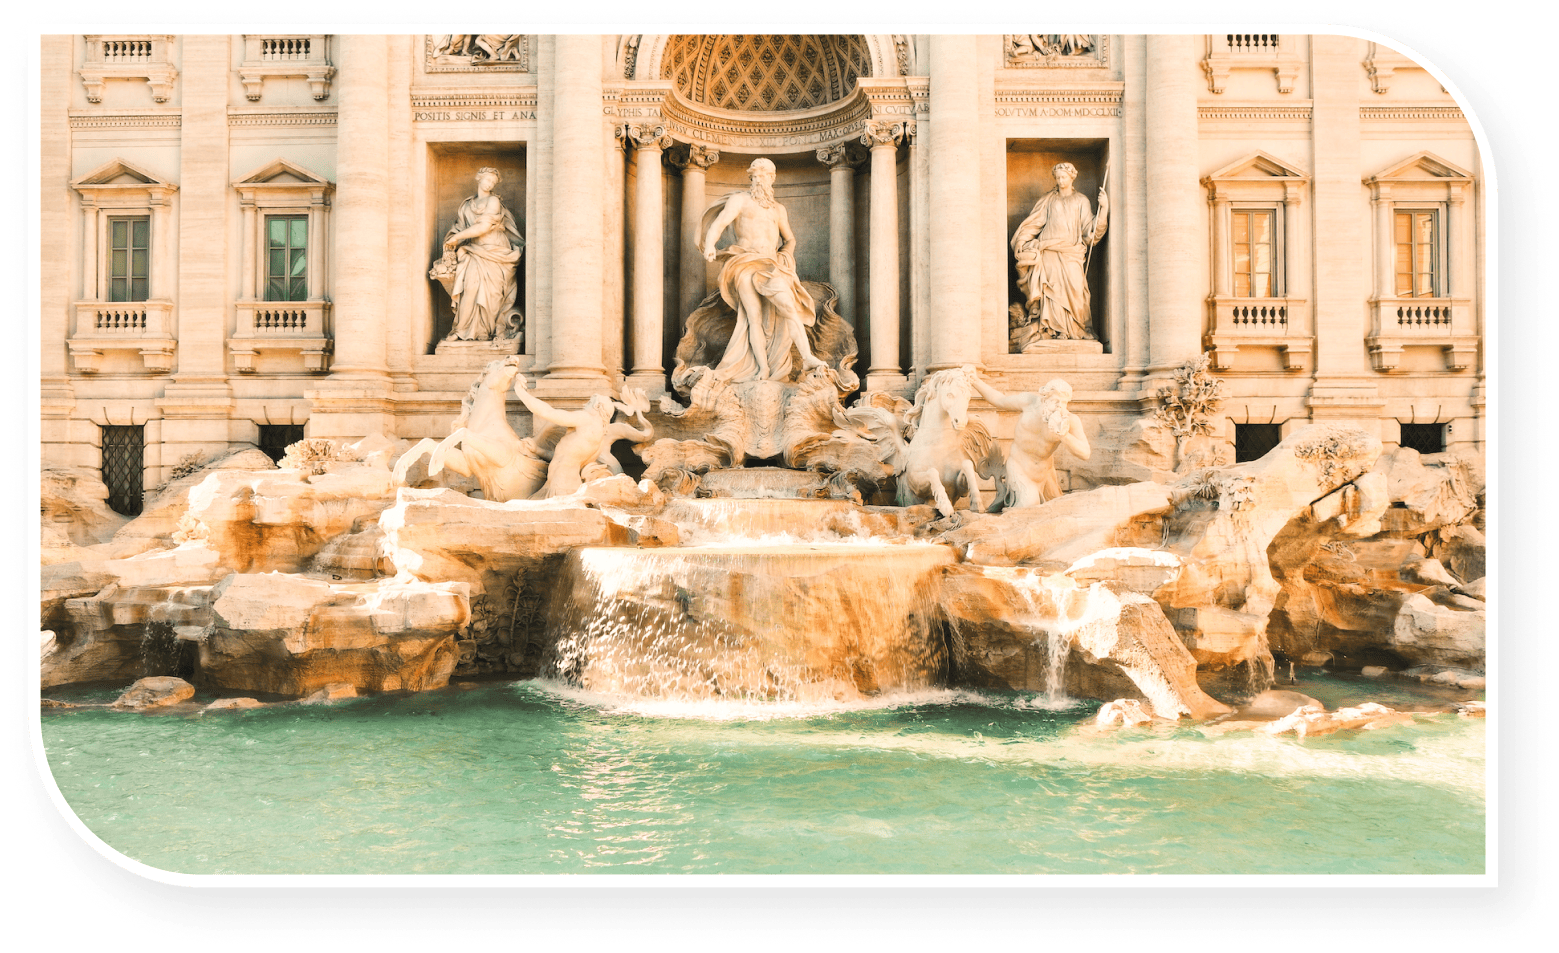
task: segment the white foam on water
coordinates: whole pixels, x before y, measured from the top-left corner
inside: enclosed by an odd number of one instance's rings
[[[552,679],[538,679],[523,684],[564,700],[596,709],[606,714],[629,714],[658,719],[680,719],[709,722],[799,720],[853,712],[937,705],[963,704],[1001,707],[1001,701],[977,692],[958,689],[933,689],[850,700],[769,701],[725,698],[705,699],[669,699],[636,697],[593,692]]]

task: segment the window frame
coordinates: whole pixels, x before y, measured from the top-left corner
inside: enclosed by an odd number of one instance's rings
[[[1448,250],[1446,246],[1445,211],[1443,203],[1428,203],[1401,202],[1392,204],[1393,229],[1391,239],[1394,267],[1393,274],[1392,297],[1400,299],[1415,298],[1449,298],[1446,261]],[[1403,274],[1400,270],[1400,250],[1404,244],[1397,239],[1396,227],[1399,218],[1404,215],[1411,216],[1431,215],[1432,228],[1431,245],[1430,291],[1422,293],[1417,291],[1419,271],[1413,259],[1416,255],[1416,249],[1422,244],[1413,240],[1411,223],[1407,245],[1410,250],[1409,291],[1405,294],[1399,289]]]
[[[152,215],[148,212],[144,214],[111,214],[103,216],[104,232],[100,246],[106,252],[101,277],[104,286],[101,300],[116,303],[141,303],[151,299],[152,247]],[[116,254],[121,250],[114,244],[115,223],[127,224],[126,276],[114,275]],[[142,251],[145,268],[139,279],[143,283],[140,297],[136,296],[135,251]],[[134,241],[134,224],[143,222],[146,227],[145,245],[137,246]],[[124,282],[126,297],[115,297],[115,284],[118,280]]]
[[[306,213],[286,212],[268,212],[262,214],[261,234],[263,239],[262,257],[264,266],[261,282],[261,300],[269,302],[305,302],[310,300],[311,281],[310,268],[310,215]],[[289,222],[283,244],[279,246],[272,243],[272,222]],[[293,223],[301,223],[305,232],[302,247],[293,246],[292,241]],[[276,251],[283,253],[284,273],[279,276],[271,272]],[[272,295],[273,283],[283,283],[285,294],[279,297]],[[295,267],[287,262],[301,262],[304,271],[301,277],[291,274]],[[301,282],[302,297],[295,295],[296,282]]]
[[[1222,264],[1228,269],[1230,280],[1230,297],[1245,299],[1278,299],[1287,297],[1286,252],[1283,239],[1285,223],[1282,202],[1256,202],[1240,201],[1231,203],[1228,211],[1227,234],[1228,261]],[[1249,216],[1256,213],[1264,214],[1270,217],[1272,224],[1271,240],[1272,252],[1270,267],[1270,293],[1265,295],[1250,294],[1242,295],[1238,292],[1239,273],[1235,221],[1241,215]],[[1251,278],[1256,275],[1252,267]]]

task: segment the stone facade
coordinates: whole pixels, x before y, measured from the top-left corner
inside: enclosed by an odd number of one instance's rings
[[[998,392],[1034,392],[1056,377],[1069,383],[1095,462],[1056,455],[1062,490],[1111,481],[1104,467],[1177,369],[1207,351],[1226,386],[1211,438],[1232,445],[1241,425],[1279,425],[1279,437],[1315,421],[1359,426],[1391,448],[1410,435],[1481,454],[1485,437],[1484,189],[1478,148],[1462,111],[1428,71],[1372,41],[1340,36],[422,36],[289,35],[47,36],[41,40],[42,272],[42,458],[46,466],[103,469],[105,428],[141,428],[143,486],[158,486],[192,453],[209,459],[261,442],[262,427],[303,425],[308,437],[442,439],[492,350],[435,350],[452,327],[448,294],[426,275],[478,168],[494,167],[525,246],[516,277],[524,326],[518,361],[540,397],[563,408],[628,382],[655,397],[666,392],[685,318],[713,288],[719,270],[690,247],[707,204],[746,185],[749,162],[766,155],[798,239],[798,277],[835,288],[838,312],[855,330],[865,386],[908,397],[928,374],[973,363]],[[1109,179],[1110,228],[1086,260],[1096,340],[1057,340],[1009,353],[1009,306],[1023,301],[1008,243],[1062,161],[1077,168],[1077,191],[1091,199]],[[1005,443],[1019,417],[976,399],[971,409]],[[524,435],[530,416],[514,401],[510,416]]]

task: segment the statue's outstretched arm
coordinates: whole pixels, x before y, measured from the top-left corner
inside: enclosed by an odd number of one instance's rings
[[[565,427],[572,428],[578,427],[584,422],[583,411],[575,412],[560,410],[533,396],[528,392],[526,379],[522,374],[515,377],[514,391],[517,398],[539,419]]]
[[[1020,411],[1024,409],[1024,402],[1019,398],[1010,397],[995,389],[976,375],[970,375],[970,381],[975,390],[990,404],[999,409],[1011,411]]]

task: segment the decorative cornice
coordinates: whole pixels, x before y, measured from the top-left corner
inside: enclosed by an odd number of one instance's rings
[[[496,88],[476,88],[444,89],[437,91],[414,91],[411,95],[411,105],[417,109],[440,108],[505,107],[535,109],[538,103],[536,87],[500,87]]]
[[[662,116],[669,133],[681,141],[712,145],[746,153],[763,151],[789,153],[812,151],[819,146],[859,136],[871,112],[871,103],[857,89],[840,102],[815,112],[782,114],[747,113],[740,116],[727,112],[719,113],[690,105],[674,91],[667,95],[662,105]]]
[[[1120,116],[1124,90],[1123,84],[1113,84],[1105,86],[1073,87],[996,87],[994,115],[1000,118],[1062,117],[1091,117],[1112,118]]]
[[[915,125],[914,121],[902,122],[871,121],[866,123],[860,137],[861,144],[871,148],[884,146],[895,147],[904,139],[915,135]]]
[[[254,108],[229,108],[228,123],[230,127],[263,126],[335,126],[337,122],[337,111],[334,107],[324,109],[301,107],[258,107]]]
[[[1455,106],[1422,106],[1400,105],[1398,106],[1364,106],[1360,108],[1360,119],[1364,121],[1441,121],[1465,123],[1466,117],[1460,108]]]
[[[69,125],[73,129],[152,128],[179,128],[182,123],[181,113],[177,111],[157,112],[141,111],[131,112],[106,112],[94,110],[90,112],[82,111],[72,111],[69,116]]]
[[[1246,104],[1242,105],[1198,106],[1198,119],[1205,121],[1234,121],[1238,122],[1267,121],[1309,122],[1312,118],[1312,107],[1308,105],[1289,105]]]

